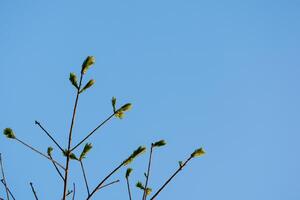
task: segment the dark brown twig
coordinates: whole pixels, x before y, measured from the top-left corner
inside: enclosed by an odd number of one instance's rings
[[[95,193],[95,192],[99,190],[99,189],[106,180],[111,176],[124,165],[124,162],[123,162],[118,166],[110,173],[99,183],[87,198],[86,200],[89,200]]]
[[[148,184],[150,172],[152,158],[153,148],[153,144],[152,142],[151,146],[149,159],[147,171],[145,184],[144,189],[143,196],[142,200],[146,200],[147,196],[147,192],[146,192]]]
[[[4,182],[4,181],[5,180],[1,179],[2,184],[6,187],[7,187],[8,191],[10,195],[13,199],[14,200],[15,200],[15,198],[11,191],[10,190]]]
[[[132,200],[132,197],[130,188],[129,177],[126,177],[127,186],[129,198],[129,200]]]
[[[62,179],[64,182],[64,178],[57,166],[55,162],[52,161],[53,165],[58,173],[59,175]],[[49,157],[52,159],[53,159],[50,153]]]
[[[32,182],[30,182],[30,185],[33,193],[36,200],[38,200],[38,198],[35,190]]]
[[[99,190],[106,187],[119,182],[121,180],[117,180],[113,181],[98,188],[98,190]]]
[[[73,193],[72,200],[76,199],[75,198],[75,183],[73,183]]]
[[[68,148],[67,150],[68,154],[66,160],[65,174],[64,179],[64,187],[63,196],[63,200],[66,200],[67,189],[68,181],[69,167],[70,155],[69,155],[71,147],[72,137],[73,128],[75,120],[75,118],[78,102],[80,91],[81,85],[82,83],[83,73],[81,73],[80,78],[79,87],[78,85],[76,97],[74,105],[72,117],[71,124],[69,132],[68,143]]]
[[[0,152],[0,160],[1,170],[3,183],[5,187],[7,198],[7,200],[9,200],[9,196],[8,187],[6,181],[4,170],[4,169],[2,161],[2,155]]]
[[[173,174],[163,185],[151,198],[150,200],[154,200],[159,193],[164,189],[166,185],[168,185],[171,180],[184,168],[184,166],[194,157],[190,156],[185,162],[179,165],[179,167]]]
[[[29,145],[21,140],[17,138],[15,138],[16,140],[25,146],[29,148],[35,152],[46,158],[55,163],[59,166],[64,170],[66,169],[59,163],[46,155],[39,151],[33,147]]]
[[[73,151],[79,146],[86,140],[96,131],[107,122],[116,114],[114,113],[112,114],[106,119],[102,122],[93,130],[83,139],[70,150],[71,153]]]
[[[56,145],[63,153],[64,150],[63,149],[58,143],[51,135],[46,129],[45,131],[45,128],[39,123],[41,122],[35,121],[35,125],[36,123],[46,134]]]
[[[88,194],[89,196],[90,194],[89,188],[86,175],[82,160],[79,160],[83,174],[86,187]]]

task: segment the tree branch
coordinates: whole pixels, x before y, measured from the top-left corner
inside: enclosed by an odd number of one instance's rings
[[[98,188],[98,190],[99,190],[106,187],[119,182],[121,180],[117,180],[113,181]]]
[[[151,146],[149,159],[147,172],[146,176],[146,180],[145,183],[143,196],[142,200],[146,200],[147,196],[146,190],[147,190],[148,183],[150,172],[152,158],[153,148],[153,144],[152,142]]]
[[[86,175],[83,164],[82,160],[79,160],[83,174],[86,187],[88,194],[89,196],[90,194],[89,188]]]
[[[51,135],[46,129],[45,131],[45,128],[39,123],[41,122],[35,121],[35,125],[36,123],[46,134],[56,145],[63,153],[64,150],[63,149],[58,143]]]
[[[14,200],[15,200],[15,198],[11,191],[10,190],[7,186],[6,183],[5,184],[3,179],[1,179],[2,184],[6,187],[7,187],[8,191],[10,195],[13,199]]]
[[[60,171],[55,163],[55,162],[52,161],[53,164],[55,168],[59,175],[62,179],[64,182],[64,178]],[[52,156],[50,154],[49,157],[53,160]]]
[[[79,87],[77,88],[77,92],[75,101],[73,111],[71,123],[70,130],[69,130],[68,147],[67,152],[68,152],[66,160],[66,167],[64,179],[64,187],[63,196],[63,200],[66,200],[67,189],[68,177],[69,163],[70,159],[70,155],[69,155],[71,147],[72,137],[73,128],[75,120],[75,118],[78,102],[80,91],[81,85],[82,83],[83,73],[81,73],[80,78]]]
[[[4,169],[2,161],[2,155],[0,152],[0,160],[1,170],[3,183],[5,187],[7,198],[7,200],[9,200],[9,194],[7,185],[5,176]]]
[[[32,182],[30,182],[30,185],[33,193],[36,200],[38,200],[38,198],[35,190]]]
[[[95,130],[96,131],[107,122],[115,115],[115,112],[112,114],[106,119],[102,122],[93,130],[83,139],[70,150],[71,153],[73,151],[79,146],[93,134],[94,134]]]
[[[66,169],[59,163],[46,155],[39,151],[33,147],[29,145],[21,140],[17,138],[15,138],[16,140],[25,146],[29,148],[35,152],[39,154],[49,160],[55,163],[59,166],[64,170]]]
[[[164,186],[167,186],[172,179],[184,168],[184,166],[194,157],[190,156],[184,163],[180,164],[179,168],[173,173],[173,174],[163,185],[151,198],[150,200],[154,200],[159,193],[166,187]]]
[[[129,200],[132,200],[131,192],[130,187],[129,181],[129,177],[126,177],[127,186],[129,198]]]

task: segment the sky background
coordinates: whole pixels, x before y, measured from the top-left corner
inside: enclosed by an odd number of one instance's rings
[[[119,106],[130,101],[134,106],[121,121],[115,118],[89,139],[94,147],[85,161],[90,188],[94,188],[105,175],[122,161],[139,145],[147,145],[160,139],[165,139],[169,145],[154,152],[152,174],[149,185],[156,191],[178,166],[177,162],[188,157],[195,148],[202,147],[208,152],[205,156],[192,161],[156,199],[218,200],[300,200],[300,194],[300,122],[300,97],[299,93],[300,79],[300,20],[300,1],[258,0],[239,1],[235,0],[189,1],[132,1],[101,1],[97,0],[81,1],[33,1],[4,1],[0,1],[0,88],[1,92],[0,117],[0,128],[12,127],[18,137],[44,152],[52,143],[34,123],[37,119],[62,145],[67,146],[67,138],[75,96],[75,91],[68,80],[70,72],[80,73],[81,64],[88,54],[96,57],[96,63],[88,72],[83,81],[93,78],[97,81],[94,86],[80,96],[73,140],[75,144],[112,112],[110,100],[112,96],[117,96]],[[62,183],[50,162],[17,143],[2,136],[0,140],[0,150],[2,154],[8,184],[17,199],[34,199],[28,183],[33,181],[40,199],[59,199],[62,195]],[[93,199],[128,199],[124,175],[126,168],[122,169],[109,180],[121,179],[121,182],[97,193]],[[139,180],[144,181],[143,174],[146,170],[148,154],[143,154],[131,166],[134,170],[131,179],[134,200],[140,199],[142,194],[133,185]],[[86,191],[78,163],[71,162],[71,182],[76,182],[77,199],[85,199]],[[59,162],[66,162],[56,147],[53,155]],[[5,189],[0,187],[0,197],[5,197]]]

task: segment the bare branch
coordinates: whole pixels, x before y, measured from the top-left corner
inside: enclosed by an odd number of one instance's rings
[[[29,148],[35,152],[39,154],[49,160],[55,163],[59,166],[64,170],[66,169],[59,163],[48,156],[39,151],[33,147],[29,145],[21,140],[17,138],[15,138],[16,140],[25,146]]]
[[[35,125],[36,123],[46,134],[56,145],[63,153],[63,149],[58,143],[51,135],[46,129],[45,131],[45,128],[39,123],[41,122],[35,121]]]
[[[1,179],[2,184],[6,187],[7,187],[8,191],[10,195],[13,199],[14,200],[15,200],[15,198],[11,191],[10,190],[7,186],[6,183],[5,184],[3,179]]]
[[[96,131],[107,122],[116,114],[114,113],[112,114],[106,119],[102,122],[93,130],[83,139],[70,150],[71,152],[73,151],[78,147],[93,134],[94,134],[95,130]]]
[[[30,182],[30,185],[33,193],[36,200],[38,200],[38,198],[35,190],[32,182]]]
[[[130,188],[129,177],[126,177],[127,187],[128,191],[129,199],[132,200],[131,192]]]
[[[153,143],[151,144],[150,155],[148,164],[148,168],[147,171],[145,184],[144,189],[143,196],[142,200],[146,200],[147,196],[147,193],[146,192],[148,184],[150,172],[152,158],[153,148]]]
[[[117,180],[113,181],[98,188],[98,190],[99,190],[106,187],[119,182],[121,180]]]
[[[86,187],[88,194],[89,196],[90,194],[90,193],[87,179],[85,171],[82,160],[79,160],[83,174]]]
[[[64,182],[64,178],[57,166],[55,162],[52,161],[53,165],[58,173],[59,175],[62,179]],[[51,155],[50,153],[49,157],[53,160],[52,156]]]
[[[8,188],[5,176],[4,169],[2,161],[2,155],[0,152],[0,160],[1,170],[3,183],[5,187],[6,190],[7,200],[9,200],[9,195]]]

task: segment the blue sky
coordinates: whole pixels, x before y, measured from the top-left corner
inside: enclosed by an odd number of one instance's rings
[[[116,95],[120,105],[130,101],[134,107],[123,120],[113,119],[90,139],[94,147],[85,162],[91,189],[114,167],[124,159],[139,145],[148,145],[155,140],[164,139],[169,143],[166,147],[154,152],[153,168],[150,185],[155,191],[177,167],[177,161],[185,159],[195,149],[202,146],[207,152],[206,156],[192,161],[157,199],[255,200],[298,200],[300,196],[299,126],[300,44],[300,1],[255,1],[128,1],[29,1],[0,1],[0,75],[1,102],[0,128],[12,127],[18,137],[45,152],[48,146],[53,145],[33,122],[39,120],[63,145],[67,144],[67,137],[75,95],[75,91],[67,79],[71,71],[79,74],[82,61],[89,55],[96,56],[96,64],[89,71],[85,80],[96,79],[95,85],[80,97],[74,133],[74,143],[78,141],[111,113],[110,98]],[[16,143],[1,137],[0,147],[4,160],[7,182],[18,199],[34,199],[28,182],[33,182],[41,199],[60,199],[62,192],[62,184],[51,163]],[[120,179],[121,182],[98,193],[94,199],[128,199],[124,177],[125,167],[110,180]],[[133,162],[132,185],[143,178],[147,163],[148,153]],[[84,199],[86,193],[79,165],[73,161],[71,167],[73,180],[77,183],[77,199]],[[54,157],[64,163],[59,149],[54,149]],[[133,199],[140,199],[142,193],[133,187]],[[5,196],[3,186],[0,191],[0,198]]]

